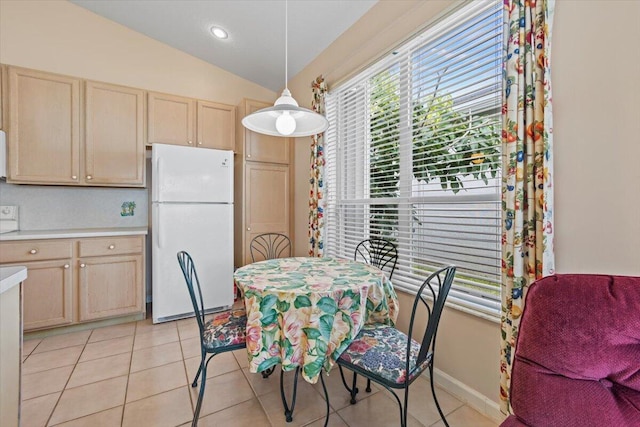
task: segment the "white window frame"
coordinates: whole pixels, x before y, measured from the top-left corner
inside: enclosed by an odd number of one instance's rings
[[[370,237],[368,214],[372,205],[385,204],[411,206],[426,204],[433,207],[449,204],[477,206],[481,203],[495,207],[486,210],[495,222],[496,256],[498,264],[500,259],[500,175],[492,180],[491,192],[483,191],[453,194],[444,193],[413,195],[413,168],[412,125],[410,121],[412,81],[409,69],[412,53],[436,39],[447,27],[456,23],[461,14],[473,15],[491,9],[492,14],[501,10],[499,0],[469,2],[457,5],[445,16],[411,40],[398,47],[395,51],[329,92],[327,96],[327,115],[331,124],[326,134],[326,208],[325,255],[352,259],[356,241]],[[370,95],[366,84],[369,78],[392,66],[399,66],[400,108],[398,197],[384,198],[370,198],[368,152],[371,139],[368,109]],[[494,285],[487,285],[476,281],[459,268],[446,305],[494,321],[500,318],[500,270],[499,265],[492,276]],[[413,208],[398,209],[397,230],[408,237],[398,239],[399,265],[393,277],[394,287],[414,295],[430,269],[434,270],[444,264],[437,262],[421,265],[415,263],[415,234],[411,231]],[[476,98],[476,110],[489,107],[499,119],[499,106],[495,100]],[[496,82],[496,88],[491,88],[492,96],[501,91],[501,85]],[[416,266],[425,270],[414,273]],[[351,192],[346,196],[348,186]]]

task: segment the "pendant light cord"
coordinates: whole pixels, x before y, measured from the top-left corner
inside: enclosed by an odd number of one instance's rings
[[[285,0],[285,88],[288,88],[288,0]]]

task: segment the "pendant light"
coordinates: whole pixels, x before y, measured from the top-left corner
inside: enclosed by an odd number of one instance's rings
[[[287,1],[285,1],[285,88],[280,96],[275,102],[273,106],[259,110],[243,118],[242,123],[244,127],[255,132],[272,136],[293,137],[300,137],[316,135],[323,132],[328,128],[329,124],[328,120],[322,115],[308,109],[300,107],[287,88],[288,72],[288,19],[287,15],[288,9]]]

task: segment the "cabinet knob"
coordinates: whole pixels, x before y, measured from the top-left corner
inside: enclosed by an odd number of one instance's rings
[[[37,254],[38,250],[37,252],[37,249],[32,249],[28,252],[31,254]]]
[[[249,227],[247,227],[247,231],[251,231],[251,228]]]
[[[69,269],[70,265],[69,264],[65,264],[64,267],[64,269]]]
[[[115,249],[115,245],[111,244],[113,245],[109,245],[108,249],[113,250],[111,249]]]
[[[200,141],[199,140],[198,145],[202,145],[202,141]]]
[[[78,179],[77,178],[77,177],[78,176],[74,175],[70,177],[74,180]]]
[[[247,154],[247,158],[251,158],[251,155],[249,154]]]
[[[92,178],[92,176],[91,175],[87,175],[86,178],[87,180],[91,180]]]
[[[82,268],[84,268],[86,265],[83,263],[81,263],[80,266]]]
[[[188,144],[191,145],[192,143],[192,141],[188,141]]]

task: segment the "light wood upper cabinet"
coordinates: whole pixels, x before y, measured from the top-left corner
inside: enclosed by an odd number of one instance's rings
[[[290,138],[271,136],[257,133],[244,128],[240,122],[242,118],[258,110],[272,106],[269,104],[253,100],[245,99],[239,106],[239,125],[243,143],[242,151],[246,160],[250,161],[286,164],[290,164]]]
[[[121,185],[132,186],[145,186],[144,102],[144,91],[136,89],[102,83],[87,81],[85,92],[86,105],[85,120],[85,147],[84,156],[85,160],[84,179],[87,184],[117,186]]]
[[[42,184],[141,187],[145,186],[144,105],[144,91],[125,87],[89,81],[84,82],[80,79],[16,67],[8,67],[9,115],[11,122],[8,127],[8,182]],[[81,103],[81,94],[84,87],[84,103]]]
[[[181,145],[194,145],[195,109],[195,101],[189,98],[152,92],[148,92],[148,144],[159,143]]]
[[[8,139],[8,181],[22,183],[41,183],[76,184],[80,182],[80,79],[14,67],[8,67],[9,89],[9,115],[10,119]]]
[[[235,110],[234,106],[170,95],[150,92],[148,96],[148,144],[158,143],[193,146],[229,150],[235,150]]]
[[[197,101],[197,144],[199,147],[210,148],[235,151],[235,107],[233,106],[205,101]]]

